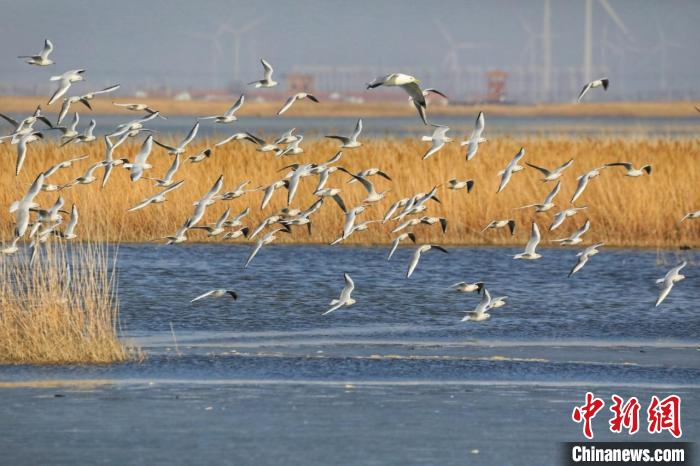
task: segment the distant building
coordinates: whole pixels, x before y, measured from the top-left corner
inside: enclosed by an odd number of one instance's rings
[[[286,80],[288,84],[288,88],[292,93],[305,92],[309,93],[314,92],[314,77],[310,74],[306,74],[293,72],[286,76]]]

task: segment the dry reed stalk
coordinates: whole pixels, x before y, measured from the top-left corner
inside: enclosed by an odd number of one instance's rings
[[[47,243],[46,248],[33,264],[24,253],[4,257],[0,264],[0,364],[37,364],[108,363],[124,361],[139,356],[138,351],[130,350],[119,340],[117,329],[119,311],[114,291],[114,269],[110,270],[107,246],[98,244],[78,243],[68,246],[58,243]]]

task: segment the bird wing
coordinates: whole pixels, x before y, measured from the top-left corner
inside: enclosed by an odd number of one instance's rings
[[[409,278],[412,274],[416,267],[420,259],[422,252],[422,247],[418,247],[420,248],[417,248],[413,255],[408,267],[406,278]]]
[[[497,193],[501,192],[505,187],[508,183],[512,175],[512,171],[510,166],[505,169],[501,178],[501,181],[498,188]]]
[[[79,216],[77,207],[74,203],[72,206],[70,220],[64,231],[64,235],[72,235],[77,224]]]
[[[265,60],[261,58],[261,62],[264,69],[264,79],[267,80],[271,80],[272,75],[273,71],[274,71],[272,66]]]
[[[293,95],[288,98],[283,106],[277,113],[277,115],[281,115],[287,111],[292,105],[296,100],[296,95]]]
[[[180,147],[180,148],[184,148],[185,147],[195,138],[199,128],[200,124],[199,122],[196,122],[185,139],[181,142]]]
[[[120,84],[116,84],[111,86],[110,86],[101,90],[95,91],[91,93],[97,95],[101,94],[113,92],[120,88]]]
[[[71,84],[67,79],[61,79],[58,87],[54,93],[48,101],[48,105],[52,104],[66,93],[69,88],[70,88]]]
[[[141,147],[135,158],[134,166],[135,165],[141,166],[144,165],[152,149],[152,145],[154,141],[152,135],[149,135],[144,142]]]
[[[536,223],[533,221],[531,233],[531,236],[525,248],[525,253],[530,254],[535,254],[536,248],[540,241],[541,237],[539,229]]]
[[[351,139],[356,141],[360,134],[363,128],[363,126],[362,119],[358,119],[356,126],[351,136]]]
[[[526,165],[530,166],[530,167],[535,169],[539,171],[545,176],[549,176],[552,172],[549,170],[545,168],[537,166],[528,162],[526,162]]]
[[[344,145],[349,143],[350,142],[350,138],[342,136],[334,135],[326,135],[325,137],[327,138],[336,139],[342,142],[343,144]]]
[[[655,304],[655,307],[660,305],[665,299],[673,288],[673,282],[669,281],[664,281],[664,284]]]
[[[255,247],[248,258],[244,266],[244,268],[248,268],[247,267],[256,255],[263,245],[263,240],[258,240],[258,241]]]
[[[577,102],[581,102],[581,101],[584,96],[588,91],[591,87],[591,83],[589,83],[585,85],[581,91],[577,99]]]
[[[43,48],[41,54],[40,52],[40,56],[44,59],[48,58],[48,55],[52,52],[54,48],[53,44],[49,39],[45,39],[44,47]]]
[[[225,114],[228,116],[233,116],[239,109],[243,104],[245,100],[245,98],[243,94],[241,94],[237,101],[233,104],[233,106],[228,109]]]
[[[222,187],[223,183],[223,175],[220,175],[219,177],[213,185],[212,187],[199,202],[209,200],[215,196],[218,193]]]
[[[422,91],[417,83],[413,82],[405,84],[400,86],[408,93],[408,95],[412,98],[414,103],[424,108],[426,107],[426,103],[425,98]]]
[[[550,204],[553,200],[556,195],[560,192],[561,187],[561,183],[562,182],[558,181],[554,188],[551,191],[546,197],[543,203],[546,204]]]
[[[198,301],[207,297],[208,297],[214,293],[215,293],[216,290],[210,290],[198,296],[191,300],[191,303]]]
[[[572,157],[571,159],[561,165],[555,169],[556,172],[560,172],[564,170],[573,164],[574,159]]]
[[[340,301],[346,301],[350,298],[351,294],[355,287],[354,282],[348,273],[344,273],[345,284],[344,288],[341,293],[340,297]]]
[[[483,131],[485,127],[485,120],[483,112],[479,112],[475,124],[475,132],[476,130],[479,137]]]
[[[633,167],[632,163],[626,162],[617,162],[613,163],[608,163],[604,165],[608,167],[615,166],[621,166],[625,168],[625,169],[629,171],[633,169]]]

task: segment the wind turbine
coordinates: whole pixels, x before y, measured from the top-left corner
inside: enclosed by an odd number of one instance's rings
[[[226,26],[226,31],[233,35],[234,55],[234,66],[233,77],[236,84],[240,83],[240,58],[241,38],[245,33],[249,32],[262,23],[265,19],[265,17],[261,17],[235,28],[234,28],[229,25]]]
[[[593,0],[585,0],[584,42],[584,54],[583,61],[584,81],[588,82],[593,79],[592,73],[593,45]],[[597,1],[616,25],[626,36],[631,37],[630,33],[622,20],[609,3],[608,0],[597,0]]]
[[[680,49],[684,48],[683,45],[666,39],[665,33],[657,17],[656,20],[656,26],[658,37],[658,43],[650,52],[659,54],[659,65],[660,70],[659,81],[659,89],[665,93],[668,91],[668,66],[667,55],[669,47]]]
[[[185,33],[191,37],[205,42],[209,42],[211,57],[211,65],[212,85],[214,88],[218,88],[220,83],[220,64],[224,54],[221,39],[224,33],[228,32],[228,22],[223,22],[211,33],[206,33],[195,31]]]
[[[480,44],[471,42],[461,41],[456,41],[442,21],[436,18],[434,21],[440,33],[448,46],[448,51],[443,62],[443,66],[447,66],[452,71],[452,78],[459,88],[456,89],[456,93],[461,95],[463,90],[462,85],[461,72],[460,55],[463,50],[474,49],[478,48]]]

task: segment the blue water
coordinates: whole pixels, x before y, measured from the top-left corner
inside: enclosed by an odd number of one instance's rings
[[[637,396],[645,407],[650,395],[679,394],[683,399],[683,438],[693,441],[700,435],[700,318],[696,305],[700,292],[697,252],[683,252],[691,264],[662,306],[655,308],[655,279],[663,276],[669,265],[657,265],[657,252],[604,248],[573,279],[566,276],[575,259],[575,250],[544,248],[539,262],[514,261],[509,248],[449,248],[449,254],[425,254],[411,279],[403,278],[413,248],[401,248],[388,263],[385,247],[265,246],[248,269],[241,268],[251,248],[247,245],[191,245],[181,246],[125,245],[118,249],[118,268],[122,337],[142,347],[148,356],[144,362],[102,366],[36,367],[0,367],[0,381],[73,380],[94,383],[0,389],[0,464],[372,464],[557,464],[561,441],[582,441],[581,427],[570,420],[571,411],[589,389],[609,403],[609,395]],[[450,283],[483,280],[493,295],[509,295],[508,304],[483,323],[460,322],[464,311],[473,309],[480,297],[450,291]],[[354,277],[356,305],[321,316],[343,287],[343,271]],[[240,300],[214,299],[192,304],[188,301],[210,288],[229,287],[239,292]],[[628,436],[607,432],[608,408],[593,422],[597,440],[626,440]],[[639,433],[632,440],[671,440],[669,435]]]
[[[700,118],[695,116],[678,118],[616,117],[597,116],[593,117],[543,117],[493,116],[487,115],[486,137],[506,136],[523,137],[560,136],[573,137],[607,137],[611,136],[695,138],[700,130]],[[423,125],[419,118],[408,109],[406,117],[368,117],[358,108],[358,117],[245,117],[232,124],[224,125],[201,121],[199,135],[222,139],[235,132],[249,131],[270,139],[294,127],[308,137],[317,137],[330,134],[350,135],[358,118],[363,117],[363,138],[389,137],[413,137],[430,134],[432,129]],[[79,129],[87,126],[91,117],[96,119],[97,125],[96,134],[105,134],[112,131],[119,124],[128,122],[139,117],[136,113],[126,112],[122,115],[101,115],[82,112]],[[196,121],[196,115],[188,116],[170,116],[167,120],[155,119],[147,123],[147,128],[163,133],[187,133]],[[450,126],[452,137],[468,136],[472,131],[475,117],[447,116],[436,115],[430,119],[432,123]],[[12,129],[0,120],[0,128]]]

